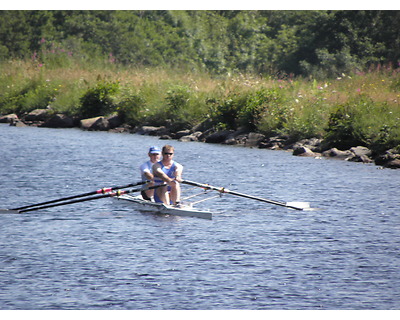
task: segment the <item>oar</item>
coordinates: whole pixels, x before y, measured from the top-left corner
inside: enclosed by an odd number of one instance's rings
[[[185,179],[182,183],[203,188],[206,189],[213,190],[217,191],[221,193],[225,193],[246,198],[260,201],[281,206],[290,208],[298,210],[302,210],[309,209],[311,205],[307,202],[283,202],[257,197],[229,190],[223,187],[217,187],[209,185],[186,180]]]
[[[24,206],[16,208],[10,209],[13,210],[19,211],[21,210],[29,208],[34,207],[45,205],[53,203],[58,202],[84,197],[97,194],[105,194],[110,192],[113,190],[115,190],[127,188],[144,184],[147,182],[145,181],[141,181],[139,182],[122,186],[117,186],[106,188],[99,189],[95,191],[85,193],[77,195],[62,198],[34,204]]]
[[[80,202],[95,200],[104,198],[109,197],[119,196],[125,194],[142,191],[143,190],[154,189],[163,186],[165,186],[165,184],[161,184],[163,185],[159,185],[146,188],[145,189],[141,188],[134,189],[128,190],[119,190],[113,193],[109,193],[91,197],[64,202],[61,203],[51,204],[43,206],[24,209],[20,210],[14,209],[2,209],[1,208],[0,213],[21,213],[38,210],[65,205],[72,204]]]

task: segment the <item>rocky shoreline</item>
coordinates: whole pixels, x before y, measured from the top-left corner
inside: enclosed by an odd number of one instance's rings
[[[0,116],[0,123],[8,123],[13,126],[33,126],[53,128],[69,128],[78,127],[84,130],[97,131],[106,131],[118,133],[131,133],[144,135],[157,136],[161,139],[165,140],[174,139],[180,141],[196,141],[208,143],[216,143],[248,147],[254,147],[275,150],[285,150],[297,156],[320,158],[330,158],[356,162],[369,163],[374,163],[381,167],[396,169],[400,168],[400,155],[393,150],[388,150],[381,154],[375,154],[370,150],[363,146],[355,146],[347,150],[339,150],[336,148],[329,148],[324,147],[323,140],[315,138],[292,142],[289,137],[281,136],[267,137],[263,134],[241,130],[234,131],[232,130],[216,131],[212,128],[208,128],[207,124],[203,123],[189,130],[185,130],[174,132],[170,129],[164,126],[158,127],[143,125],[145,126],[132,127],[123,123],[117,115],[106,117],[101,116],[88,119],[81,119],[69,117],[63,114],[53,114],[50,109],[36,109],[20,118],[15,114]]]

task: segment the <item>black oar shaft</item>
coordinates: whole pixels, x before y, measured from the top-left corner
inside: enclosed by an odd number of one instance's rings
[[[128,190],[123,190],[111,193],[104,194],[86,198],[82,199],[78,199],[76,200],[59,203],[46,205],[44,206],[30,208],[21,210],[11,209],[11,211],[15,211],[16,212],[21,213],[38,210],[54,207],[59,206],[71,204],[87,201],[95,200],[104,198],[109,197],[119,196],[125,194],[133,193],[134,192],[138,192],[142,190],[155,189],[165,185],[166,184],[161,184],[163,185],[159,185],[150,187],[144,189],[140,188]]]
[[[89,192],[82,194],[56,199],[43,202],[24,206],[16,208],[10,209],[19,211],[25,209],[34,207],[41,206],[58,202],[65,201],[77,198],[86,197],[91,195],[100,194],[104,194],[112,191],[113,190],[128,188],[146,183],[141,181],[133,184],[129,184],[124,186],[116,186],[107,188],[103,188],[95,191]]]
[[[222,193],[226,193],[246,198],[260,201],[268,203],[286,207],[291,208],[298,210],[303,210],[303,208],[298,207],[289,205],[285,202],[283,202],[261,198],[250,195],[245,194],[229,190],[222,187],[217,187],[206,184],[197,183],[192,181],[184,180],[182,183],[203,188],[206,189],[214,190]]]

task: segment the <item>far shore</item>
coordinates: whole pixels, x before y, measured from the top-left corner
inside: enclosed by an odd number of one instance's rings
[[[393,150],[387,150],[380,154],[376,154],[365,146],[354,146],[347,150],[340,150],[337,148],[325,148],[323,139],[314,138],[297,141],[292,141],[288,136],[279,136],[267,137],[260,133],[247,131],[243,129],[233,130],[216,130],[212,128],[204,129],[207,127],[201,124],[186,130],[174,131],[172,127],[144,125],[133,127],[123,123],[117,115],[106,117],[102,116],[86,119],[79,119],[66,116],[62,114],[51,114],[48,109],[36,109],[21,118],[14,114],[0,116],[0,123],[7,123],[12,126],[21,127],[26,126],[30,126],[54,128],[72,128],[77,127],[83,130],[96,131],[106,131],[116,133],[127,133],[154,136],[158,136],[161,140],[196,141],[210,143],[217,143],[229,145],[276,150],[284,150],[290,152],[295,156],[312,157],[317,159],[326,158],[365,163],[373,163],[382,168],[400,169],[400,155]]]

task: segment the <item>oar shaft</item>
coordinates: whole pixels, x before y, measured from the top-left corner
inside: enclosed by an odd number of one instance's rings
[[[303,210],[303,208],[298,207],[289,205],[285,202],[283,202],[257,197],[233,191],[227,189],[222,187],[217,187],[209,185],[186,180],[184,180],[183,183],[194,186],[200,187],[206,189],[214,190],[222,193],[226,193],[246,198],[264,202],[277,205],[295,209],[298,210]]]
[[[91,195],[100,194],[105,194],[114,190],[127,188],[139,185],[146,183],[146,181],[142,182],[143,181],[132,184],[130,184],[123,186],[117,186],[106,188],[99,189],[95,191],[89,192],[82,194],[56,199],[43,202],[29,205],[11,209],[12,210],[17,210],[17,211],[29,208],[46,205],[58,202],[65,201],[77,198],[86,197]]]
[[[144,189],[140,188],[128,190],[119,190],[115,192],[95,196],[87,198],[74,200],[60,203],[46,205],[44,206],[36,207],[20,210],[11,209],[11,211],[21,213],[38,210],[54,207],[59,206],[77,203],[87,201],[95,200],[104,198],[109,197],[119,196],[125,194],[133,193],[134,192],[138,192],[142,190],[155,189],[165,185],[166,184],[161,184],[163,185],[159,185],[150,187]]]

